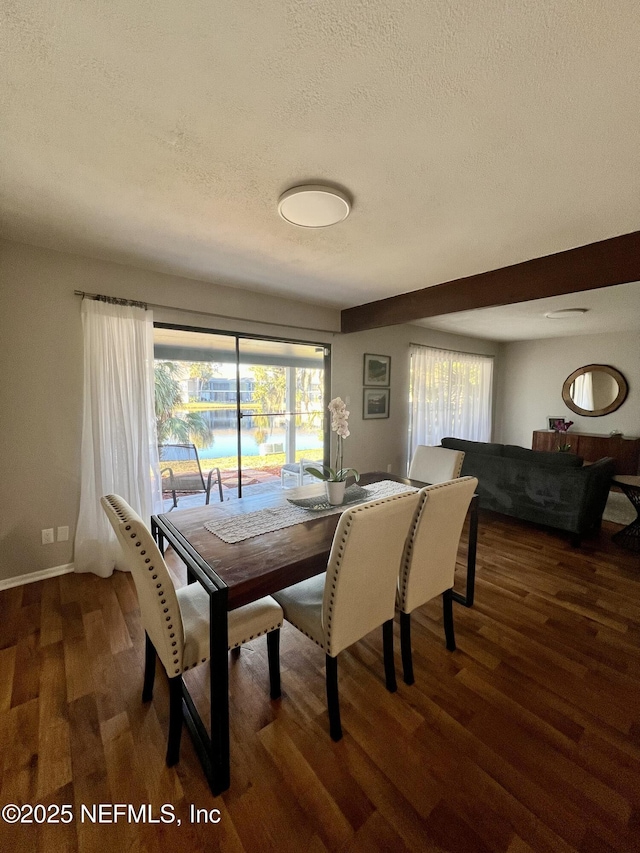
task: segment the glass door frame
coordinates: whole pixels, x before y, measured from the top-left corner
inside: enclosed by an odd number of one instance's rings
[[[323,462],[325,466],[329,466],[330,450],[330,433],[328,417],[328,407],[331,397],[331,345],[326,343],[274,335],[263,335],[200,327],[182,324],[162,322],[154,322],[154,328],[168,329],[229,337],[235,339],[236,411],[236,415],[238,498],[242,497],[242,420],[244,416],[242,412],[241,401],[240,350],[240,340],[263,341],[270,341],[314,347],[323,349],[323,415],[322,419],[323,435]]]

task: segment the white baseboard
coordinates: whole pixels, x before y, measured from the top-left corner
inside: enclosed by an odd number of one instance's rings
[[[74,564],[72,563],[48,568],[41,570],[6,579],[0,580],[0,591],[22,585],[70,573],[74,571]]]

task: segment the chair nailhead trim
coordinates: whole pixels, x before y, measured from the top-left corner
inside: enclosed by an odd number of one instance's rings
[[[399,606],[402,611],[406,605],[406,597],[408,582],[408,576],[414,548],[416,531],[430,492],[443,488],[455,488],[468,482],[467,478],[459,479],[455,477],[458,481],[452,485],[451,481],[441,483],[428,487],[427,494],[423,495],[422,502],[419,506],[415,515],[410,532],[409,542],[406,552],[402,568],[402,586]],[[462,460],[460,463],[460,471],[462,466]]]
[[[290,620],[288,620],[294,627],[310,639],[315,643],[321,648],[325,651],[325,645],[320,641],[314,637],[311,636],[308,632],[303,629],[298,625]]]
[[[263,635],[269,633],[282,627],[283,621],[281,620],[280,622],[274,625],[270,628],[251,636],[247,638],[242,639],[234,644],[234,646],[228,648],[236,648],[244,643],[248,642],[253,639]]]
[[[129,522],[127,513],[119,504],[113,495],[106,497],[110,505],[123,525],[131,540],[136,540],[134,547],[139,550],[140,560],[140,566],[144,565],[152,575],[151,580],[158,581],[155,586],[161,605],[167,605],[167,595],[160,575],[161,565],[156,569],[147,549],[143,548],[143,541],[148,532],[146,528],[138,533],[136,529],[138,525]],[[181,666],[179,644],[173,623],[174,616],[171,612],[171,605],[162,607],[166,623],[165,627],[169,635],[168,639],[172,641],[170,647],[173,654],[174,674],[179,675],[186,667]]]
[[[365,507],[359,506],[351,509],[345,524],[345,529],[340,544],[337,557],[335,561],[334,572],[332,578],[332,589],[336,589],[337,580],[344,554],[345,545],[352,520],[356,513],[364,511]],[[333,606],[330,603],[328,610],[326,632],[327,647],[311,636],[297,625],[294,626],[326,651],[328,651],[331,644],[331,634]],[[400,499],[406,498],[409,493],[401,493],[369,503],[368,506],[377,506]],[[330,595],[331,602],[335,601],[333,591]]]

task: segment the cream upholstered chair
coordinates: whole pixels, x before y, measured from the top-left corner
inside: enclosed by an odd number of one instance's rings
[[[326,572],[275,593],[274,597],[283,607],[285,619],[313,640],[325,651],[326,667],[326,686],[331,738],[337,741],[342,737],[338,692],[337,657],[340,652],[379,626],[383,625],[384,663],[387,688],[393,692],[396,688],[395,672],[393,660],[393,624],[398,568],[419,494],[413,491],[365,503],[342,513],[335,533]]]
[[[183,672],[209,660],[210,634],[210,598],[199,582],[175,590],[163,557],[146,525],[125,500],[115,494],[101,497],[101,503],[121,545],[127,565],[131,572],[136,587],[146,639],[143,701],[151,701],[154,683],[156,654],[160,658],[169,679],[170,695],[170,711],[167,764],[172,767],[179,759],[182,719]],[[271,695],[272,699],[280,697],[279,632],[283,619],[282,608],[269,596],[228,613],[228,642],[230,650],[262,634],[267,634]]]
[[[400,611],[401,646],[404,680],[408,685],[414,682],[410,631],[411,627],[410,614],[419,607],[442,593],[445,636],[447,649],[455,651],[455,642],[453,622],[452,591],[458,547],[465,518],[478,481],[475,477],[465,477],[426,487],[420,491],[420,497],[402,559],[399,577],[397,606]]]
[[[433,484],[448,481],[460,477],[465,454],[464,452],[438,446],[432,446],[418,445],[415,450],[409,470],[409,478],[426,483]]]

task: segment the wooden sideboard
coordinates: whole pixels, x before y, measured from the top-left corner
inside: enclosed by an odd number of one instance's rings
[[[640,438],[599,434],[582,433],[569,431],[561,436],[562,442],[570,444],[571,448],[570,452],[581,456],[585,462],[594,462],[603,457],[612,457],[615,461],[615,474],[640,474]],[[537,430],[533,432],[532,449],[546,451],[556,450],[556,433],[551,430]]]

